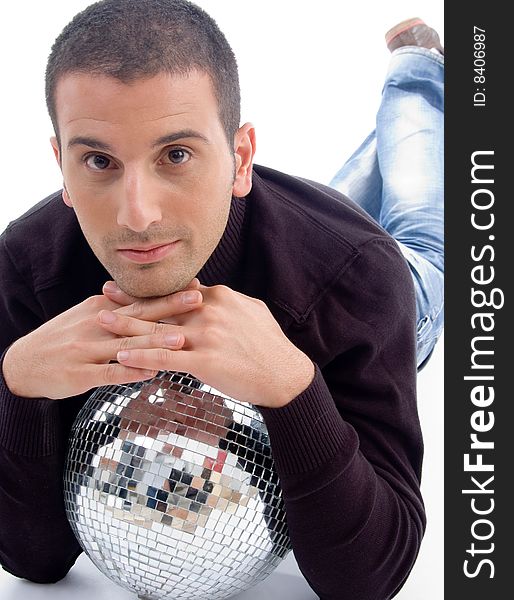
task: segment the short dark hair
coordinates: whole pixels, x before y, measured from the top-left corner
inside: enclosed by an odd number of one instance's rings
[[[59,139],[55,99],[56,86],[62,76],[71,73],[84,73],[110,76],[127,83],[162,73],[174,75],[185,75],[195,70],[206,73],[210,76],[217,101],[220,120],[231,149],[234,135],[240,125],[240,91],[237,64],[233,51],[214,20],[201,8],[186,0],[102,0],[91,5],[76,15],[55,40],[48,60],[46,72],[46,100],[48,109],[56,134]]]

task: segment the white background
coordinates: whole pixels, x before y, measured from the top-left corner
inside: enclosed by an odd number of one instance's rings
[[[443,40],[443,0],[405,0],[344,2],[340,0],[198,0],[199,4],[215,18],[231,44],[238,59],[243,99],[242,121],[251,121],[257,128],[257,163],[326,183],[372,128],[389,56],[383,37],[386,30],[405,18],[419,16],[438,30]],[[31,0],[3,5],[0,29],[0,55],[2,90],[0,101],[2,193],[0,203],[0,230],[36,202],[61,187],[61,178],[48,141],[52,131],[44,100],[44,70],[51,44],[67,22],[90,2],[79,0]],[[443,345],[441,341],[429,363],[418,377],[418,403],[425,440],[425,456],[422,487],[428,516],[427,531],[418,560],[408,581],[398,596],[398,600],[430,600],[443,598]],[[38,586],[21,582],[0,570],[0,599],[68,598],[72,592],[89,597],[120,599],[131,596],[115,589],[83,557],[68,578],[56,586]],[[284,587],[282,578],[275,588],[268,584],[260,590],[268,597],[295,600],[311,597],[296,578]],[[295,574],[295,564],[289,560],[281,572]]]

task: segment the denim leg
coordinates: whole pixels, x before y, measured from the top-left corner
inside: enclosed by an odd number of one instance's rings
[[[375,221],[380,222],[380,217],[382,202],[382,179],[378,164],[376,133],[374,129],[368,136],[361,145],[340,169],[331,181],[329,185],[342,193],[363,208]]]
[[[415,288],[417,313],[417,362],[420,367],[430,355],[443,327],[444,223],[444,165],[443,160],[444,124],[444,58],[424,48],[402,47],[392,54],[376,122],[376,128],[336,175],[329,185],[342,192],[362,207],[396,240],[410,267]]]

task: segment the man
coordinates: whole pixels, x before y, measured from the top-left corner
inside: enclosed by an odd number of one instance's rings
[[[77,16],[56,41],[47,70],[48,103],[56,134],[52,145],[64,175],[64,191],[45,200],[5,230],[0,248],[3,374],[0,391],[1,563],[10,573],[39,582],[56,581],[65,575],[80,552],[64,514],[61,477],[69,427],[92,387],[148,379],[161,369],[189,372],[227,394],[259,406],[265,418],[282,487],[295,556],[308,582],[322,598],[389,598],[401,587],[416,557],[425,524],[419,485],[422,445],[415,401],[414,299],[410,274],[395,242],[350,202],[329,188],[252,165],[256,139],[251,124],[239,126],[237,74],[234,58],[221,33],[203,12],[181,0],[137,2],[121,0],[99,3]]]

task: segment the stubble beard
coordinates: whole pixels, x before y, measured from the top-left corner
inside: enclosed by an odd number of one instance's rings
[[[228,219],[230,207],[230,201],[226,211],[222,211],[218,216],[217,222],[209,232],[204,232],[200,243],[196,244],[190,231],[186,228],[156,235],[146,232],[141,234],[127,233],[122,239],[109,236],[103,239],[101,243],[101,251],[97,252],[94,246],[90,241],[91,248],[110,275],[122,291],[135,298],[143,298],[162,297],[184,289],[199,272],[217,247],[224,233]],[[141,265],[134,264],[130,265],[124,264],[116,254],[116,248],[128,243],[143,244],[165,242],[179,238],[180,246],[172,256],[157,263]]]
[[[140,265],[133,265],[129,268],[118,263],[105,266],[122,291],[135,298],[149,298],[165,296],[184,289],[196,275],[200,269],[194,265],[192,253],[188,251],[187,255],[182,252],[180,258],[169,262],[165,260],[159,263]]]

